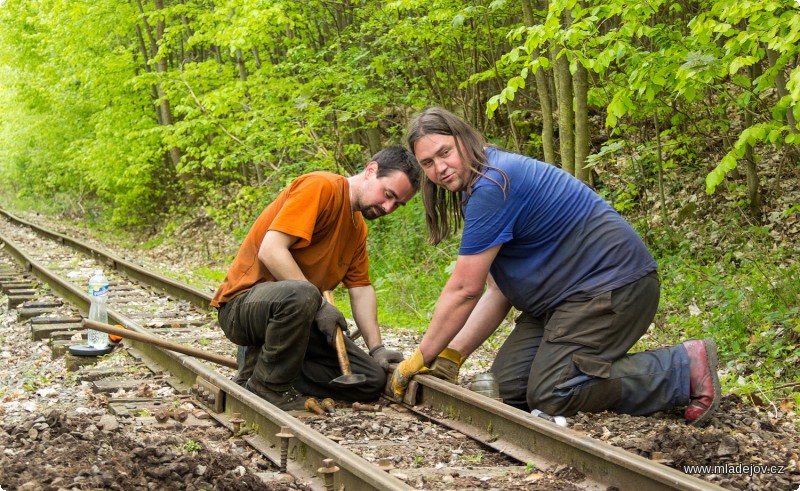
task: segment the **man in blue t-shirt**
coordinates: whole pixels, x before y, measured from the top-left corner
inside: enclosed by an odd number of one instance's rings
[[[501,347],[492,366],[503,401],[518,408],[566,416],[579,412],[608,410],[639,416],[686,405],[685,420],[695,425],[707,424],[718,406],[720,397],[716,347],[713,339],[693,340],[669,348],[626,355],[652,322],[658,305],[660,286],[656,263],[639,236],[613,208],[579,180],[554,166],[523,156],[488,147],[480,134],[449,111],[432,106],[418,115],[409,128],[408,142],[426,176],[421,187],[431,241],[435,245],[463,225],[461,246],[454,270],[440,296],[429,327],[414,355],[401,363],[393,374],[393,391],[402,396],[410,378],[432,362],[432,373],[455,382],[462,362],[498,327],[513,306],[521,312],[512,333]]]

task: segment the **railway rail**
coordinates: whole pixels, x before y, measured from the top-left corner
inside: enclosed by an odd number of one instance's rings
[[[230,369],[140,341],[125,338],[124,346],[169,376],[161,377],[180,393],[191,396],[219,423],[239,435],[278,467],[314,489],[376,490],[433,489],[477,489],[486,479],[496,482],[523,481],[533,468],[562,475],[573,473],[573,489],[668,489],[701,490],[722,489],[710,483],[582,435],[463,388],[425,375],[416,376],[402,402],[386,397],[379,411],[357,411],[338,402],[335,413],[284,412],[232,382]],[[186,344],[197,344],[223,358],[232,356],[234,347],[223,338],[209,309],[211,294],[149,271],[109,252],[26,221],[0,210],[0,239],[3,251],[19,264],[0,276],[10,301],[31,317],[31,329],[50,339],[52,349],[64,348],[70,341],[57,339],[57,333],[71,335],[84,328],[79,315],[88,311],[89,298],[85,291],[86,273],[101,266],[110,278],[109,320],[130,331],[154,334]],[[446,466],[425,466],[426,453],[435,451],[416,437],[433,434],[440,445],[459,449],[464,461],[482,465],[462,466],[455,472]],[[68,319],[42,316],[49,300],[36,297],[33,278],[47,285],[53,293],[74,307],[77,313]]]

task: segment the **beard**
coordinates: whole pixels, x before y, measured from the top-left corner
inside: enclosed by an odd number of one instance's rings
[[[386,214],[383,209],[378,206],[370,206],[368,207],[364,207],[360,209],[363,217],[368,220],[373,220],[382,216]]]

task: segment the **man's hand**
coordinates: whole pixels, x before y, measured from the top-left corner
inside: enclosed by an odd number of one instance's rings
[[[467,357],[463,356],[457,351],[448,347],[443,350],[437,357],[431,365],[430,374],[455,384],[458,384],[459,370]]]
[[[392,385],[394,396],[398,399],[402,397],[409,384],[410,379],[417,373],[423,373],[428,370],[424,365],[424,358],[418,347],[410,358],[406,359],[399,364],[395,370],[392,379]]]
[[[336,329],[337,325],[345,332],[347,329],[347,323],[342,313],[333,305],[323,300],[322,304],[315,316],[315,322],[318,328],[325,336],[330,346],[335,347],[335,343]]]
[[[399,362],[403,360],[403,355],[397,351],[386,349],[383,343],[381,343],[372,348],[369,352],[370,356],[386,371],[388,372],[389,364],[395,362]]]

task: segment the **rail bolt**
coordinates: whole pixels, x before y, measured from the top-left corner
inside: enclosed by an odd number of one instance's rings
[[[327,458],[323,460],[323,467],[319,468],[317,472],[323,475],[325,486],[326,491],[334,491],[334,473],[340,470],[340,468],[334,464],[333,459]]]
[[[280,468],[280,472],[285,473],[287,469],[288,453],[288,448],[289,440],[294,437],[287,426],[282,426],[280,432],[275,435],[281,440]]]
[[[241,414],[237,412],[234,412],[230,421],[233,426],[234,435],[238,435],[241,430],[241,425],[246,421],[241,418]]]

